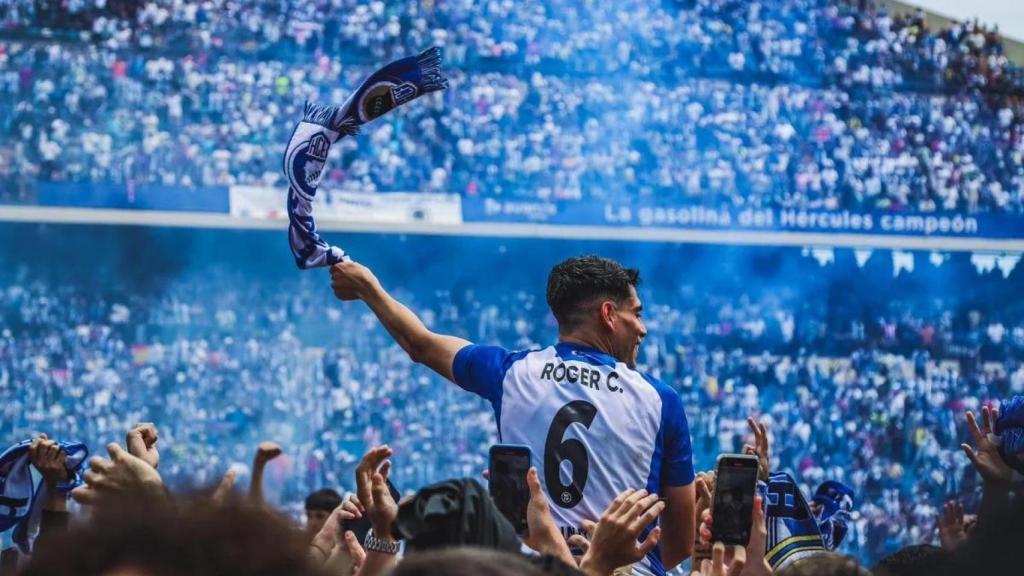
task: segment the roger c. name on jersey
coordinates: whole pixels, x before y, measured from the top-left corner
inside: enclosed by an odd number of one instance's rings
[[[614,371],[609,372],[602,383],[602,373],[597,368],[573,363],[555,362],[548,362],[543,367],[540,374],[541,379],[562,383],[576,384],[597,391],[605,390],[612,393],[624,393],[618,373]]]

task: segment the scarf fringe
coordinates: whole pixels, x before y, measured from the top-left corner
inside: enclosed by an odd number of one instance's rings
[[[342,116],[341,121],[330,127],[343,136],[355,136],[359,134],[361,127],[358,122],[357,119],[351,116]]]
[[[331,123],[338,111],[338,108],[334,106],[319,104],[308,101],[305,104],[303,121],[326,127],[331,128]]]
[[[345,116],[339,107],[315,103],[307,101],[305,105],[303,121],[319,125],[339,133],[344,136],[356,136],[360,131],[360,127],[356,119],[350,116]]]
[[[420,54],[417,58],[417,63],[420,69],[421,75],[421,81],[424,91],[434,91],[448,88],[448,80],[441,74],[442,55],[440,47],[431,47]]]

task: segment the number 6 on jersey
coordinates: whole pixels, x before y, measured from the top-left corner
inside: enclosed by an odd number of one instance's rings
[[[556,413],[546,437],[544,455],[544,474],[547,491],[557,506],[568,509],[575,507],[582,499],[582,494],[588,479],[589,465],[589,458],[584,445],[580,440],[572,438],[563,440],[568,428],[573,424],[578,423],[589,429],[597,413],[597,408],[586,400],[576,400],[565,405]],[[563,461],[568,461],[572,467],[571,479],[568,484],[562,484],[561,465]]]

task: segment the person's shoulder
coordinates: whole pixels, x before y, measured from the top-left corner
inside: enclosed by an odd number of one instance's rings
[[[513,350],[498,345],[480,344],[470,344],[461,349],[460,353],[464,352],[468,354],[483,356],[499,357],[504,365],[510,365],[526,358],[531,355],[544,354],[553,354],[553,347],[551,346],[544,348],[532,348]]]
[[[678,392],[670,386],[658,378],[646,372],[634,369],[631,369],[637,374],[645,381],[646,381],[657,394],[663,403],[674,409],[682,410],[682,400]]]
[[[554,351],[554,346],[549,346],[547,347],[535,347],[524,349],[507,351],[509,362],[516,362],[525,359],[530,356],[545,355],[553,355]]]
[[[663,381],[647,372],[631,368],[631,370],[637,374],[657,391],[661,395],[669,393],[675,395],[676,393],[672,388],[663,382]]]

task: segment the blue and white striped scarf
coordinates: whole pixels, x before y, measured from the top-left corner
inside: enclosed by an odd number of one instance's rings
[[[767,483],[759,482],[758,487],[764,502],[767,533],[765,558],[776,572],[796,560],[824,552],[826,548],[818,523],[800,489],[792,477],[784,472],[772,472]]]
[[[439,48],[433,47],[414,57],[409,57],[390,63],[369,76],[341,107],[306,102],[304,118],[296,127],[287,146],[283,161],[283,167],[289,186],[287,207],[289,219],[289,242],[298,267],[302,269],[329,266],[350,259],[343,249],[327,244],[317,232],[312,210],[312,203],[326,165],[330,146],[340,138],[357,134],[362,125],[422,95],[447,88],[447,79],[440,73],[441,53]]]
[[[999,413],[993,427],[993,439],[999,447],[999,452],[1006,464],[1015,470],[1014,481],[1018,482],[1024,479],[1024,396],[1018,395],[1001,402]]]
[[[30,554],[33,540],[38,532],[43,506],[39,501],[45,501],[48,495],[46,483],[40,483],[38,489],[33,481],[30,467],[31,463],[29,449],[33,441],[25,440],[5,450],[0,456],[0,532],[15,528],[12,539],[24,555]],[[64,493],[69,492],[82,483],[81,469],[88,454],[86,446],[81,443],[57,442],[66,455],[65,463],[69,480],[56,484],[56,491]]]

